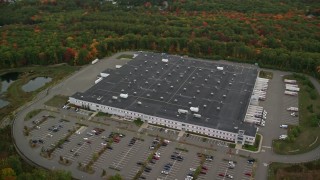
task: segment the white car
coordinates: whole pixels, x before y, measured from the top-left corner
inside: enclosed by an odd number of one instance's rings
[[[161,175],[162,174],[168,175],[170,173],[167,171],[161,171]]]
[[[288,127],[288,125],[284,124],[280,125],[280,129],[281,128],[287,129]]]
[[[88,140],[88,138],[83,138],[84,140]]]
[[[285,139],[289,137],[286,135],[280,135],[279,138],[280,140],[284,140]]]
[[[192,172],[196,171],[196,168],[190,168],[190,172],[191,170]]]
[[[187,180],[193,180],[193,177],[192,176],[188,176],[184,179]]]
[[[226,177],[230,179],[233,179],[233,176],[229,174],[227,174]]]
[[[101,144],[102,146],[106,146],[108,144],[103,142]]]

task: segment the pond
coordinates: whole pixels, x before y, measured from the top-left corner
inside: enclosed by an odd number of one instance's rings
[[[26,92],[31,92],[36,90],[40,88],[53,79],[49,77],[38,77],[36,78],[35,78],[31,80],[26,84],[22,86],[22,90]]]
[[[1,82],[1,87],[0,94],[1,94],[7,91],[7,90],[12,83],[17,80],[20,74],[20,72],[9,72],[11,73],[7,73],[0,76]]]
[[[20,72],[9,72],[11,73],[7,73],[0,76],[1,83],[0,88],[0,95],[7,91],[7,90],[12,83],[17,80],[20,74]],[[8,105],[11,102],[6,101],[2,99],[0,99],[0,108],[2,108]]]
[[[0,99],[0,108],[2,108],[8,105],[9,103],[10,102]]]

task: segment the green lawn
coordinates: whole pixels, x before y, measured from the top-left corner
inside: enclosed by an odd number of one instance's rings
[[[261,135],[257,134],[256,137],[254,145],[249,145],[245,144],[243,147],[243,149],[245,149],[251,151],[258,151],[260,143],[261,137]]]
[[[273,73],[268,71],[260,71],[259,73],[259,77],[262,78],[272,79],[273,77]]]
[[[268,180],[288,179],[306,179],[310,180],[312,179],[317,180],[315,179],[320,179],[320,160],[310,162],[306,163],[294,164],[276,163],[272,163],[269,165],[268,176]]]
[[[46,102],[45,101],[45,105],[55,107],[60,108],[64,105],[65,105],[68,99],[68,97],[66,96],[59,95],[55,95],[55,96],[51,98],[51,99]]]
[[[29,112],[26,116],[24,120],[27,121],[31,119],[42,111],[42,109],[36,109],[34,110]]]
[[[273,145],[274,151],[279,154],[299,154],[307,152],[319,146],[320,144],[320,129],[318,125],[320,121],[320,98],[318,94],[309,80],[303,76],[299,75],[290,75],[283,78],[292,79],[297,79],[300,88],[299,97],[299,125],[300,133],[294,134],[291,130],[292,126],[288,130],[288,134],[289,138],[286,140],[274,140]]]
[[[133,59],[133,55],[129,54],[123,54],[119,56],[118,55],[117,59]]]

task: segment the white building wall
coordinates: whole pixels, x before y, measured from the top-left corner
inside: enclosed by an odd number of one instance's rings
[[[92,110],[97,111],[99,111],[120,116],[132,121],[133,120],[137,118],[139,118],[145,121],[148,121],[148,123],[153,124],[162,125],[170,128],[182,130],[182,129],[186,131],[197,133],[209,136],[216,138],[223,139],[229,141],[235,142],[237,137],[237,133],[230,132],[201,126],[196,125],[172,120],[148,115],[141,113],[121,109],[113,107],[98,104],[90,102],[75,99],[75,98],[70,97],[69,99],[70,103],[80,107],[87,107]],[[248,144],[253,144],[255,139],[255,137],[254,137],[243,135],[245,142],[246,140]]]

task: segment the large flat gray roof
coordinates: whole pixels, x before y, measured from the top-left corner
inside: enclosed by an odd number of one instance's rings
[[[178,121],[222,130],[232,132],[238,132],[238,129],[245,130],[245,134],[254,136],[256,132],[256,127],[251,124],[247,124],[243,122],[257,75],[257,69],[255,66],[199,60],[177,56],[154,53],[140,53],[137,57],[118,69],[103,71],[110,74],[109,76],[83,93],[78,92],[71,97],[87,101],[137,112]],[[184,115],[178,113],[178,109],[184,109],[188,110],[192,107],[199,107],[200,118],[195,118],[191,113]],[[122,93],[130,95],[127,99],[119,98],[113,101],[112,96],[119,96]],[[162,62],[162,59],[168,59],[168,62]],[[217,67],[223,67],[222,71],[217,69]]]

